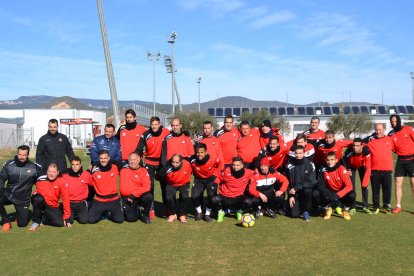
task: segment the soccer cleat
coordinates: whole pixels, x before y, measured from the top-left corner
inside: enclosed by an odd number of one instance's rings
[[[220,210],[218,213],[217,218],[217,222],[223,222],[225,214],[224,211]]]
[[[344,210],[343,213],[343,218],[346,220],[351,220],[351,218],[350,213],[346,210]]]
[[[363,213],[364,212],[368,214],[373,214],[373,213],[368,207],[364,207],[363,209]]]
[[[402,212],[402,208],[400,207],[395,207],[392,211],[393,214],[397,214]]]
[[[380,210],[381,209],[377,208],[375,210],[374,208],[373,214],[376,214],[374,215],[379,214]]]
[[[279,208],[281,209],[276,210],[276,213],[282,216],[285,216],[287,214],[285,210],[283,208]]]
[[[391,214],[392,212],[392,208],[390,207],[384,207],[383,210],[384,213],[387,214]]]
[[[333,211],[331,207],[327,208],[327,209],[324,216],[324,220],[329,220],[331,217]]]
[[[258,219],[259,219],[261,211],[257,210],[259,211],[255,211],[254,214],[255,218]]]
[[[40,224],[33,222],[30,228],[29,227],[29,231],[35,231],[39,229],[40,225]]]
[[[304,212],[303,215],[303,219],[308,222],[309,220],[310,222],[310,217],[309,212]]]
[[[201,221],[203,216],[203,214],[201,213],[197,213],[194,217],[195,221]]]
[[[177,215],[175,214],[173,215],[169,215],[167,220],[169,221],[167,222],[172,222],[177,220]]]
[[[342,209],[342,208],[338,206],[338,207],[335,208],[335,213],[339,215],[342,215],[343,214]]]
[[[11,223],[9,222],[5,223],[4,223],[2,227],[3,232],[9,232],[11,228]]]
[[[152,210],[150,210],[150,219],[153,220],[156,218],[155,212],[152,208]]]
[[[271,210],[273,209],[267,208],[266,212],[268,216],[272,218],[276,218],[276,214],[275,211]]]
[[[237,220],[240,221],[241,221],[243,216],[243,214],[241,210],[239,210],[236,212]]]
[[[187,221],[186,217],[187,216],[183,215],[179,217],[179,221],[182,223],[186,223]]]
[[[356,208],[352,208],[351,210],[350,208],[349,214],[351,215],[355,215],[356,213]]]
[[[143,215],[142,218],[142,222],[144,222],[146,224],[150,224],[151,222],[151,221],[150,217],[149,217],[145,215]]]
[[[204,215],[203,220],[210,223],[211,221],[212,223],[212,220],[210,216],[208,215]]]

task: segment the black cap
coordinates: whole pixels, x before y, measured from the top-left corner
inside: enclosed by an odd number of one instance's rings
[[[271,124],[270,120],[267,119],[262,122],[261,127],[266,126],[270,128],[272,127]]]

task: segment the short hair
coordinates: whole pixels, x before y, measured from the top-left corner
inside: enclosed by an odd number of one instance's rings
[[[234,117],[232,115],[228,115],[224,117],[224,121],[225,123],[226,119],[232,119],[230,120],[234,121]]]
[[[273,136],[275,135],[271,136],[269,139],[269,142],[273,140],[277,140],[278,143],[279,141],[279,137],[277,136]]]
[[[109,123],[105,125],[105,128],[113,128],[111,129],[115,130],[115,126],[111,123]]]
[[[110,155],[108,150],[103,149],[98,152],[98,156],[100,156],[104,154],[107,154],[109,156]]]
[[[243,164],[243,159],[240,157],[237,156],[232,158],[232,163],[235,162],[242,162]]]
[[[311,121],[314,120],[318,120],[320,123],[320,118],[317,116],[313,116],[312,118],[311,116]]]
[[[177,117],[175,117],[170,120],[170,124],[173,124],[171,123],[176,120],[180,123],[178,124],[181,124],[181,119]]]
[[[127,111],[126,109],[125,116],[125,117],[129,114],[130,114],[134,117],[136,117],[136,112],[132,109],[128,109]]]
[[[329,152],[328,152],[325,158],[333,156],[336,158],[336,156],[335,152],[331,152],[333,151]]]
[[[184,157],[180,154],[174,154],[171,159],[171,162],[174,157],[178,157],[179,158],[179,162],[182,162],[183,158]]]
[[[21,145],[17,148],[18,152],[20,150],[27,151],[29,155],[30,151],[30,147],[26,145]]]
[[[207,152],[207,145],[204,143],[200,143],[202,142],[198,143],[197,143],[195,147],[195,149],[196,153],[199,149],[205,149]]]
[[[213,125],[211,121],[207,120],[203,122],[203,126],[208,124]]]
[[[130,153],[129,152],[128,159],[129,162],[129,158],[133,155],[137,155],[140,159],[140,155],[136,152],[134,151]]]
[[[51,163],[48,165],[48,169],[51,168],[56,168],[57,171],[59,171],[59,169],[56,163]]]
[[[58,123],[57,119],[53,118],[49,120],[48,123],[49,124],[58,124]]]
[[[250,123],[247,121],[242,121],[239,126],[241,127],[246,125],[250,127]]]
[[[82,162],[79,156],[74,156],[70,161],[70,162],[75,161],[82,163]]]
[[[299,133],[296,137],[294,142],[295,142],[296,144],[297,140],[302,139],[304,139],[305,142],[307,142],[307,136],[305,134],[301,133]]]
[[[363,142],[362,138],[358,137],[356,138],[354,138],[353,143],[357,142],[362,143],[363,143]]]
[[[154,116],[150,118],[150,123],[154,122],[155,121],[160,122],[160,118],[156,116]]]
[[[325,132],[325,136],[330,135],[331,135],[335,136],[335,132],[332,130],[328,130]]]
[[[302,150],[305,151],[305,147],[301,146],[303,145],[299,145],[294,147],[294,151],[298,150]]]

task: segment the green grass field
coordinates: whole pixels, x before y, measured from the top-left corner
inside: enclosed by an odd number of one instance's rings
[[[0,275],[22,275],[83,274],[100,275],[115,274],[140,275],[187,274],[232,275],[236,274],[261,275],[287,274],[292,275],[347,275],[351,274],[366,275],[414,275],[414,214],[414,206],[408,181],[405,181],[403,207],[406,211],[397,215],[369,215],[357,212],[350,221],[345,221],[341,217],[333,216],[330,221],[324,221],[322,217],[314,217],[307,223],[302,220],[279,216],[275,219],[264,217],[257,220],[253,228],[247,229],[239,226],[234,218],[226,217],[223,223],[196,222],[191,218],[186,225],[176,222],[171,224],[158,217],[150,226],[140,222],[117,225],[109,221],[102,221],[95,225],[80,225],[76,223],[72,228],[56,228],[45,226],[36,232],[30,232],[25,228],[19,228],[14,224],[10,233],[0,233]],[[10,158],[7,154],[3,152],[0,156],[0,162]],[[156,189],[156,201],[160,200],[160,191]],[[7,210],[14,212],[13,208]]]

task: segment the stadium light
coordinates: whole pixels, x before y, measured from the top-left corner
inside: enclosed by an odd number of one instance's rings
[[[410,75],[412,79],[412,103],[414,106],[414,72],[411,72]]]
[[[198,83],[198,112],[202,111],[201,110],[200,95],[201,78],[202,77],[198,77],[196,82]]]
[[[172,32],[172,33],[170,36],[169,40],[166,41],[171,44],[172,56],[171,54],[170,63],[171,73],[172,81],[171,79],[172,85],[172,115],[176,114],[175,113],[175,106],[174,83],[175,85],[174,74],[175,70],[174,65],[174,46],[175,40],[177,35],[176,32]]]
[[[156,116],[156,88],[155,71],[155,62],[160,60],[161,58],[161,54],[159,50],[157,54],[154,58],[153,54],[148,51],[147,52],[147,59],[153,63],[153,116]]]

